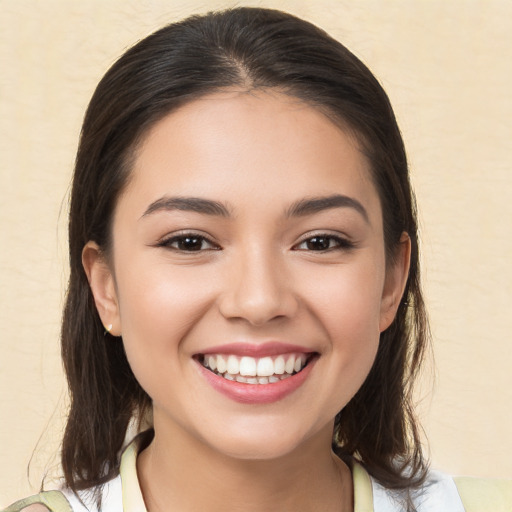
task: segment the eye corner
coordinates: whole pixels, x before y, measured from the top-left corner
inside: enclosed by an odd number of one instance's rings
[[[355,248],[355,243],[347,237],[338,234],[326,233],[316,233],[312,234],[309,234],[305,236],[297,243],[292,247],[292,250],[299,251],[322,253],[326,253],[334,251],[347,251]]]
[[[221,246],[206,235],[194,232],[181,232],[179,233],[174,233],[161,238],[155,245],[157,247],[173,251],[179,254],[199,254],[208,252],[221,250]]]

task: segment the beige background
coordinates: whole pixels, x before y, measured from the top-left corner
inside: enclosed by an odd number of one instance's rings
[[[431,314],[438,379],[432,396],[427,380],[421,410],[434,464],[449,473],[512,477],[512,358],[511,309],[512,299],[512,101],[510,92],[512,75],[512,4],[506,0],[401,0],[354,0],[238,2],[238,4],[277,6],[317,23],[348,46],[374,70],[391,96],[408,149],[421,212],[426,290]],[[66,197],[82,115],[94,87],[105,70],[124,49],[160,25],[192,13],[234,4],[220,1],[126,0],[0,0],[0,419],[0,506],[36,489],[43,474],[56,464],[65,405],[65,386],[59,359],[58,329],[66,275]],[[29,482],[26,465],[34,454]]]

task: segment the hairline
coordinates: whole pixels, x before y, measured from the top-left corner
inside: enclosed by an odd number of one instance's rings
[[[384,210],[380,190],[376,179],[376,173],[373,167],[369,142],[366,136],[343,116],[339,114],[320,101],[316,102],[301,96],[299,88],[289,87],[248,84],[245,76],[245,83],[236,83],[232,85],[215,87],[195,94],[185,95],[176,99],[176,104],[170,105],[168,109],[163,109],[153,117],[149,119],[136,135],[131,143],[123,152],[120,170],[123,176],[123,184],[116,196],[108,230],[107,243],[103,250],[108,260],[112,251],[113,231],[114,219],[119,201],[128,188],[134,175],[134,170],[139,156],[151,133],[162,120],[197,101],[224,93],[233,92],[250,95],[255,92],[263,92],[287,97],[315,110],[321,114],[338,129],[348,136],[365,161],[368,177],[371,183],[375,188],[379,201],[382,221],[384,225]],[[391,241],[384,240],[386,254],[395,244]]]

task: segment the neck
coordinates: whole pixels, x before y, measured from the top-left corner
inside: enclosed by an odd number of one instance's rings
[[[243,460],[220,453],[195,439],[187,439],[182,436],[169,436],[157,429],[153,442],[138,457],[137,468],[142,491],[148,512],[175,510],[182,512],[205,510],[212,512],[226,512],[242,510],[246,512],[260,512],[272,510],[299,510],[303,512],[321,511],[326,512],[348,512],[353,510],[352,481],[350,471],[345,464],[334,455],[330,448],[330,434],[333,430],[328,425],[325,432],[307,441],[293,452],[272,460]]]

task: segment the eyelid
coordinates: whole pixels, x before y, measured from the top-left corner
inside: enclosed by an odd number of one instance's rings
[[[175,250],[176,252],[185,253],[189,252],[192,253],[198,253],[203,252],[209,250],[219,250],[221,249],[220,245],[213,241],[211,236],[200,231],[186,229],[188,230],[180,230],[180,231],[167,234],[157,241],[156,246],[161,247],[167,248],[171,250]],[[181,240],[188,237],[193,237],[198,238],[203,240],[211,246],[207,249],[203,249],[196,251],[187,251],[176,248],[171,246],[171,243],[177,241]]]
[[[354,241],[348,236],[340,233],[336,233],[321,231],[315,231],[304,234],[297,243],[293,245],[292,250],[301,250],[305,251],[309,249],[299,249],[298,247],[308,241],[314,238],[325,238],[335,240],[339,243],[335,247],[331,247],[322,251],[310,251],[313,252],[325,252],[337,250],[348,250],[353,249],[356,245]]]

